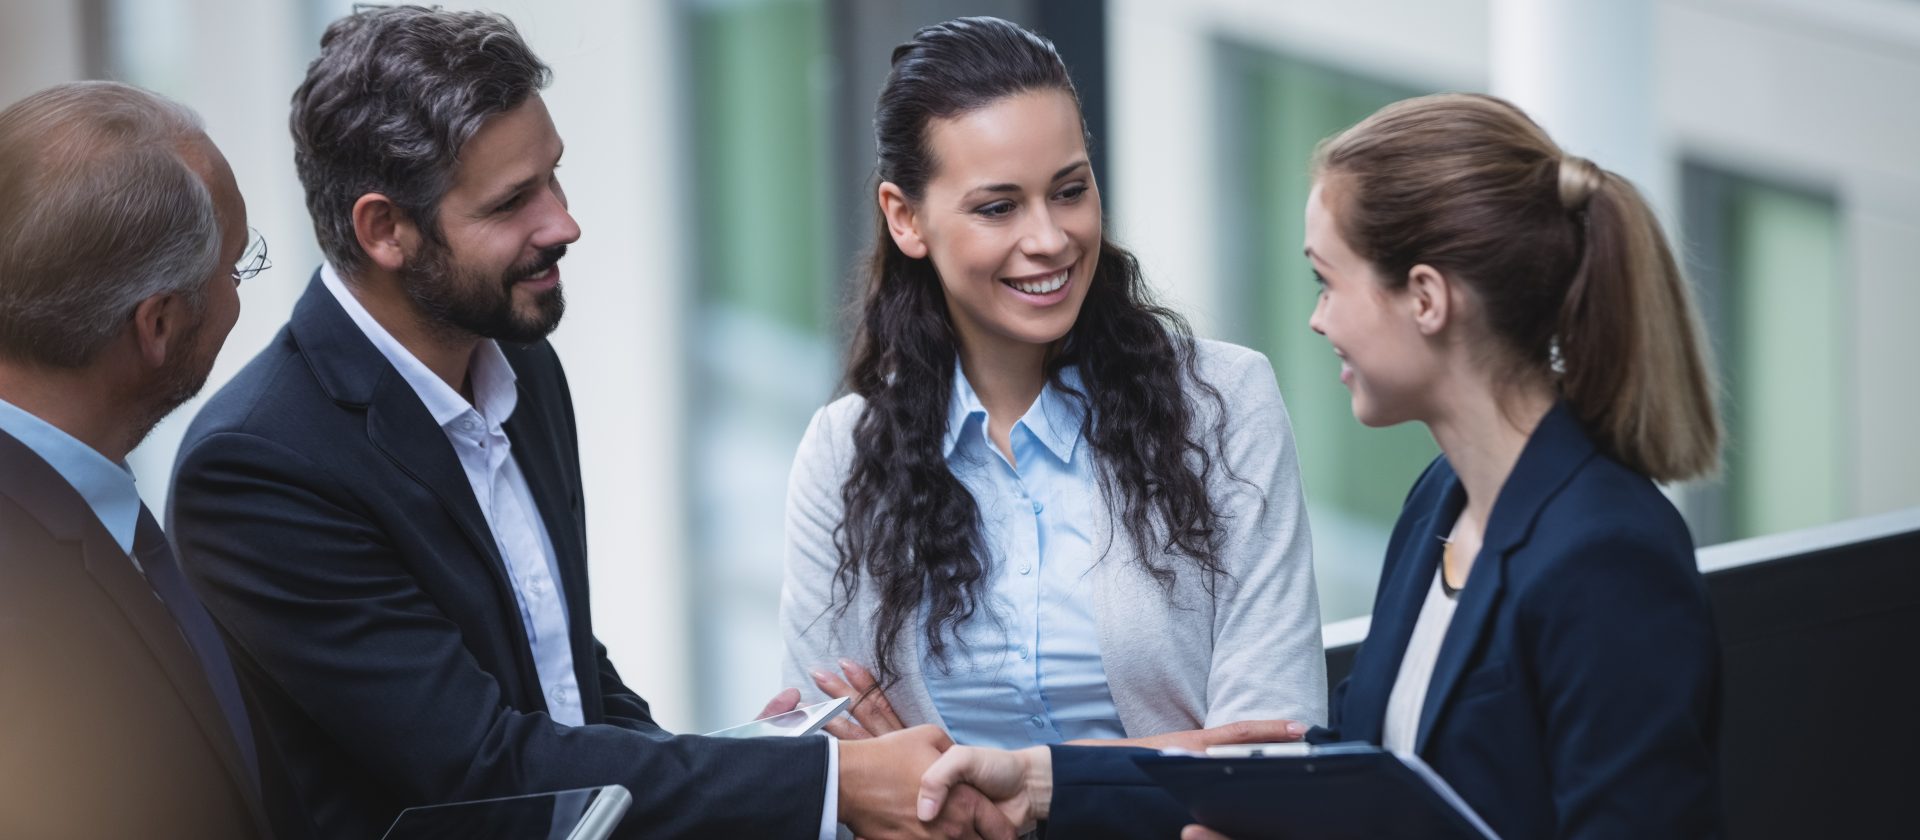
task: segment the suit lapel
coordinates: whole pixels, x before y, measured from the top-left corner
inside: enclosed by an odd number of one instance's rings
[[[1487,633],[1503,591],[1508,564],[1527,540],[1542,508],[1595,452],[1594,446],[1565,403],[1560,401],[1542,418],[1502,487],[1489,516],[1486,535],[1441,646],[1423,706],[1414,751],[1422,752],[1436,722],[1440,720],[1480,642]],[[1416,604],[1410,614],[1419,612]]]
[[[1376,648],[1358,660],[1346,696],[1367,699],[1368,705],[1355,709],[1341,721],[1341,738],[1379,743],[1383,737],[1386,707],[1427,590],[1440,557],[1439,539],[1464,504],[1464,493],[1457,479],[1449,473],[1439,505],[1413,522],[1397,546],[1396,557],[1375,607],[1365,646]]]
[[[246,767],[200,662],[168,609],[77,492],[51,466],[13,437],[0,431],[0,490],[47,528],[58,539],[74,547],[91,579],[116,607],[148,649],[230,777],[257,823],[264,825],[264,813],[259,810],[257,780]]]
[[[322,388],[338,403],[365,408],[369,442],[433,497],[452,520],[490,575],[497,607],[518,621],[519,610],[499,549],[450,442],[417,395],[334,298],[316,273],[290,319],[290,331]],[[515,632],[517,660],[534,689],[535,702],[543,702],[531,652],[522,633]]]

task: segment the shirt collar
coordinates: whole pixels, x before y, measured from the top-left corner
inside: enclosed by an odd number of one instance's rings
[[[1086,414],[1085,398],[1072,396],[1048,380],[1033,405],[1015,426],[1024,425],[1035,438],[1063,463],[1070,463],[1081,436],[1081,427]],[[944,458],[952,456],[971,420],[977,416],[984,419],[986,412],[956,357],[946,430],[942,448]],[[1060,371],[1060,383],[1077,391],[1082,390],[1082,381],[1076,367],[1067,367]]]
[[[0,429],[18,440],[51,466],[82,498],[123,552],[131,554],[141,506],[133,475],[125,463],[115,464],[96,450],[42,419],[0,399]]]
[[[508,419],[517,403],[516,376],[495,341],[486,338],[477,345],[469,362],[469,378],[475,397],[472,404],[422,363],[381,325],[346,286],[333,265],[323,264],[320,274],[323,283],[361,331],[396,370],[421,400],[437,424],[444,428],[471,411],[477,411],[491,428],[498,428]]]

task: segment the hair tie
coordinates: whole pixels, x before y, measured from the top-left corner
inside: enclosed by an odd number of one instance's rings
[[[1561,157],[1558,164],[1558,197],[1564,209],[1577,212],[1585,209],[1602,182],[1602,171],[1591,161],[1583,157],[1568,154]]]

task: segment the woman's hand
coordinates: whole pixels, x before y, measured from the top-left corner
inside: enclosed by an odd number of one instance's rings
[[[1075,745],[1100,746],[1124,746],[1157,749],[1176,748],[1201,753],[1211,746],[1231,744],[1292,742],[1300,740],[1310,727],[1303,722],[1277,719],[1239,721],[1209,728],[1174,732],[1140,738],[1122,739],[1090,739],[1068,742]]]
[[[846,678],[825,669],[811,669],[810,675],[819,689],[831,698],[856,696],[848,716],[837,718],[823,727],[826,731],[843,740],[857,740],[884,735],[906,728],[883,693],[876,689],[877,681],[867,669],[848,659],[841,659],[838,663]]]
[[[1213,831],[1201,825],[1195,824],[1190,824],[1183,829],[1179,840],[1231,840],[1225,836]]]

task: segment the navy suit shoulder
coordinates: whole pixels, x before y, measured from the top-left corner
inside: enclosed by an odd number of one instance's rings
[[[497,545],[451,445],[418,397],[316,278],[279,335],[208,403],[192,425],[176,465],[171,514],[183,564],[225,634],[259,729],[266,799],[283,836],[378,836],[402,807],[619,782],[635,796],[623,832],[648,836],[789,836],[818,830],[827,763],[823,739],[731,740],[668,735],[654,723],[645,702],[625,686],[592,632],[577,437],[563,370],[550,344],[502,345],[521,393],[505,432],[555,549],[585,727],[553,722]]]
[[[1494,504],[1485,537],[1442,644],[1420,720],[1415,750],[1505,837],[1713,836],[1719,832],[1716,734],[1718,656],[1711,615],[1685,523],[1654,483],[1600,452],[1563,403],[1543,417]],[[1395,528],[1370,632],[1340,699],[1339,737],[1380,742],[1389,694],[1441,553],[1440,544],[1465,500],[1457,478],[1442,460],[1418,484]]]

